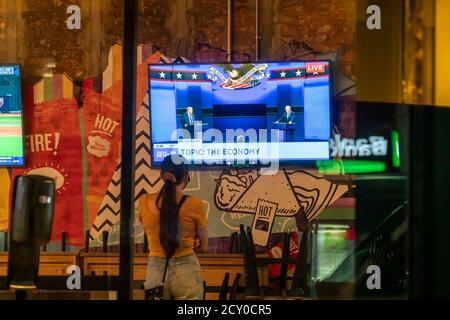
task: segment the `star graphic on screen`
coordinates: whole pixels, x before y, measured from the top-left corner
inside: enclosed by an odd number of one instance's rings
[[[158,74],[160,75],[160,78],[165,78],[165,74],[166,73],[162,72]]]
[[[197,79],[197,74],[195,73],[192,74],[192,79],[196,79],[195,80]]]
[[[297,70],[296,72],[296,76],[299,77],[302,75],[301,70]]]
[[[282,71],[280,74],[281,78],[285,78],[286,74],[286,72]]]
[[[212,78],[210,74],[207,74],[208,81],[209,80],[213,79]]]
[[[270,79],[271,75],[270,72],[267,72],[266,78],[269,79]]]
[[[178,72],[176,75],[177,77],[177,79],[182,79],[182,74]]]

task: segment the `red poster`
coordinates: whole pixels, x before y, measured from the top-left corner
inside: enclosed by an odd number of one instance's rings
[[[67,244],[82,247],[84,234],[82,192],[82,156],[79,112],[76,100],[72,99],[58,99],[34,105],[29,102],[26,108],[26,124],[27,134],[26,138],[27,168],[12,170],[12,181],[16,175],[31,174],[43,175],[54,178],[56,183],[56,190],[55,209],[51,241],[61,241],[61,231],[66,231]]]
[[[84,136],[87,165],[87,194],[88,216],[88,228],[91,228],[102,202],[109,184],[117,166],[117,162],[120,157],[121,125],[121,105],[113,102],[107,97],[94,91],[91,91],[84,96],[83,103]]]

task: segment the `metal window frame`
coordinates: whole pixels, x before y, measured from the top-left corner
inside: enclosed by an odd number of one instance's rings
[[[134,197],[135,159],[135,131],[136,115],[137,47],[136,49],[137,39],[138,0],[125,0],[124,5],[123,50],[122,68],[123,72],[122,125],[122,144],[121,157],[122,161],[121,174],[121,194],[120,217],[119,271],[119,287],[117,288],[119,300],[129,300],[133,298],[133,288],[132,284],[133,280],[134,242],[134,208],[135,204]]]

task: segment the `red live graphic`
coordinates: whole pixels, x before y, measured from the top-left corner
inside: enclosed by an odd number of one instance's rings
[[[25,138],[27,138],[27,144],[30,148],[31,152],[53,152],[53,155],[56,155],[58,151],[60,138],[60,132],[56,132],[54,133],[46,133],[29,135]]]
[[[325,71],[325,65],[323,64],[307,64],[307,73],[324,73]]]

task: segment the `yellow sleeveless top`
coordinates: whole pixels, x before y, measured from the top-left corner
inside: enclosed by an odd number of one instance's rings
[[[196,233],[197,229],[204,228],[207,224],[206,214],[201,200],[192,196],[188,196],[180,208],[178,219],[179,220],[178,235],[180,240],[179,245],[174,257],[186,256],[194,253],[194,241],[196,237]],[[142,196],[139,201],[139,217],[144,226],[147,236],[149,248],[149,256],[165,257],[159,238],[160,211],[156,205],[156,201],[158,193],[148,194]]]

